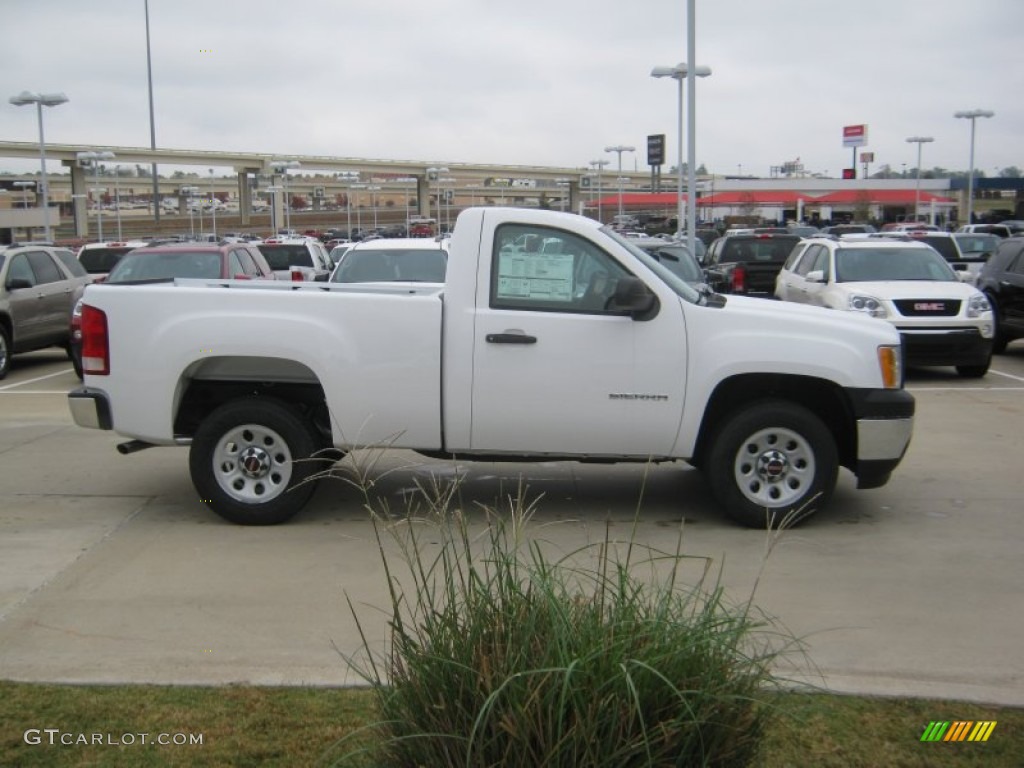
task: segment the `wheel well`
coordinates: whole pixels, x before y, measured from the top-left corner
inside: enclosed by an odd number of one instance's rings
[[[698,466],[703,463],[712,440],[722,422],[742,407],[759,400],[774,399],[789,401],[806,408],[818,416],[836,439],[839,461],[842,466],[852,466],[856,458],[856,433],[851,406],[841,387],[832,382],[817,378],[782,374],[751,374],[732,377],[720,383],[709,400],[700,429],[693,463]]]
[[[174,423],[174,434],[180,437],[190,437],[194,435],[201,422],[218,407],[233,400],[256,396],[270,397],[297,408],[315,427],[325,445],[331,445],[332,434],[324,390],[318,380],[306,381],[205,379],[201,378],[183,378]]]

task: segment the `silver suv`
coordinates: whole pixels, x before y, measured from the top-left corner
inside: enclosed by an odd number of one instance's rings
[[[70,322],[73,307],[92,279],[70,250],[52,246],[27,245],[11,247],[0,252],[0,379],[9,372],[12,354],[53,346],[68,347],[70,338]]]

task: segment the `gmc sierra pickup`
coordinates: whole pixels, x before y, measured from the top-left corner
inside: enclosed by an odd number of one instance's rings
[[[697,290],[607,226],[573,214],[512,208],[472,208],[460,214],[451,240],[444,286],[179,280],[147,285],[93,285],[86,290],[82,318],[84,385],[68,395],[73,418],[81,426],[117,431],[131,440],[118,446],[123,454],[149,446],[190,445],[190,472],[200,498],[222,517],[240,524],[274,524],[294,516],[313,493],[315,462],[303,461],[325,448],[334,456],[369,445],[412,449],[428,456],[487,460],[686,461],[702,470],[724,511],[742,525],[764,527],[790,513],[808,514],[826,505],[841,466],[853,471],[861,488],[880,487],[900,461],[911,439],[914,401],[902,387],[900,339],[892,325],[870,317]]]

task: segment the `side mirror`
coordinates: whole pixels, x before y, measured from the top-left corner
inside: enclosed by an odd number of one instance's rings
[[[826,282],[823,270],[813,270],[808,272],[805,278],[807,282],[818,283],[822,283]]]
[[[656,316],[659,305],[657,297],[646,285],[643,281],[636,277],[628,276],[619,279],[616,286],[615,292],[607,306],[608,310],[626,313],[635,320],[642,321],[649,320]]]

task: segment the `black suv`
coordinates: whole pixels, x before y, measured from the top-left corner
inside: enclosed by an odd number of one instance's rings
[[[1009,341],[1024,337],[1024,236],[1015,236],[1002,241],[995,253],[984,265],[978,278],[977,288],[985,293],[992,305],[996,323],[996,336],[993,351],[997,353],[1004,352]]]

